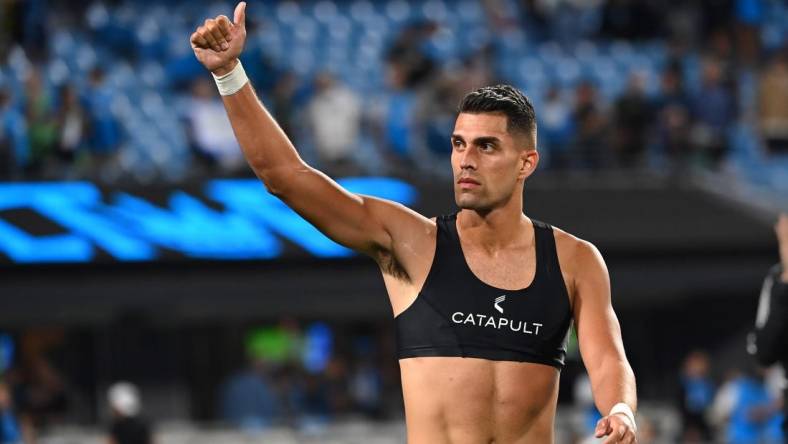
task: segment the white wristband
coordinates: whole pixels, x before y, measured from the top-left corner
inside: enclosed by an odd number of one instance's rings
[[[609,416],[616,414],[622,414],[628,417],[631,422],[633,427],[633,431],[637,430],[634,414],[629,405],[625,403],[618,403],[612,407],[608,415]]]
[[[221,76],[217,76],[212,73],[213,76],[219,91],[222,96],[226,96],[234,94],[240,90],[248,81],[248,77],[247,77],[240,60],[238,60],[236,66],[228,73]]]

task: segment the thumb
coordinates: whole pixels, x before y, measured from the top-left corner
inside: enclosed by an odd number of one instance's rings
[[[245,16],[246,2],[241,0],[236,7],[234,13],[234,24],[240,26],[245,27]]]
[[[609,419],[610,418],[607,417],[600,419],[597,424],[595,431],[595,437],[598,438],[602,437],[608,434],[609,423]]]

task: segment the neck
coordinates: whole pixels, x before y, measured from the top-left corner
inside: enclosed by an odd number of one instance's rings
[[[495,251],[511,246],[519,241],[528,242],[526,238],[530,238],[523,229],[523,224],[527,224],[528,220],[523,213],[522,193],[515,193],[515,196],[502,206],[487,210],[462,209],[458,215],[458,229],[462,231],[463,237],[473,243],[481,246],[488,251]]]

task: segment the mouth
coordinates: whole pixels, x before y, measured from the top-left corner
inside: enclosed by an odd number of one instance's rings
[[[480,183],[470,178],[462,178],[457,181],[457,182],[460,186],[460,188],[465,189],[469,189],[474,188],[480,186]]]

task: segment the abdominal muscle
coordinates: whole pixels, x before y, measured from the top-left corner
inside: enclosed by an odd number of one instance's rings
[[[409,444],[479,444],[552,443],[554,420],[557,400],[559,372],[556,368],[540,364],[453,357],[422,357],[402,359],[400,363]]]

